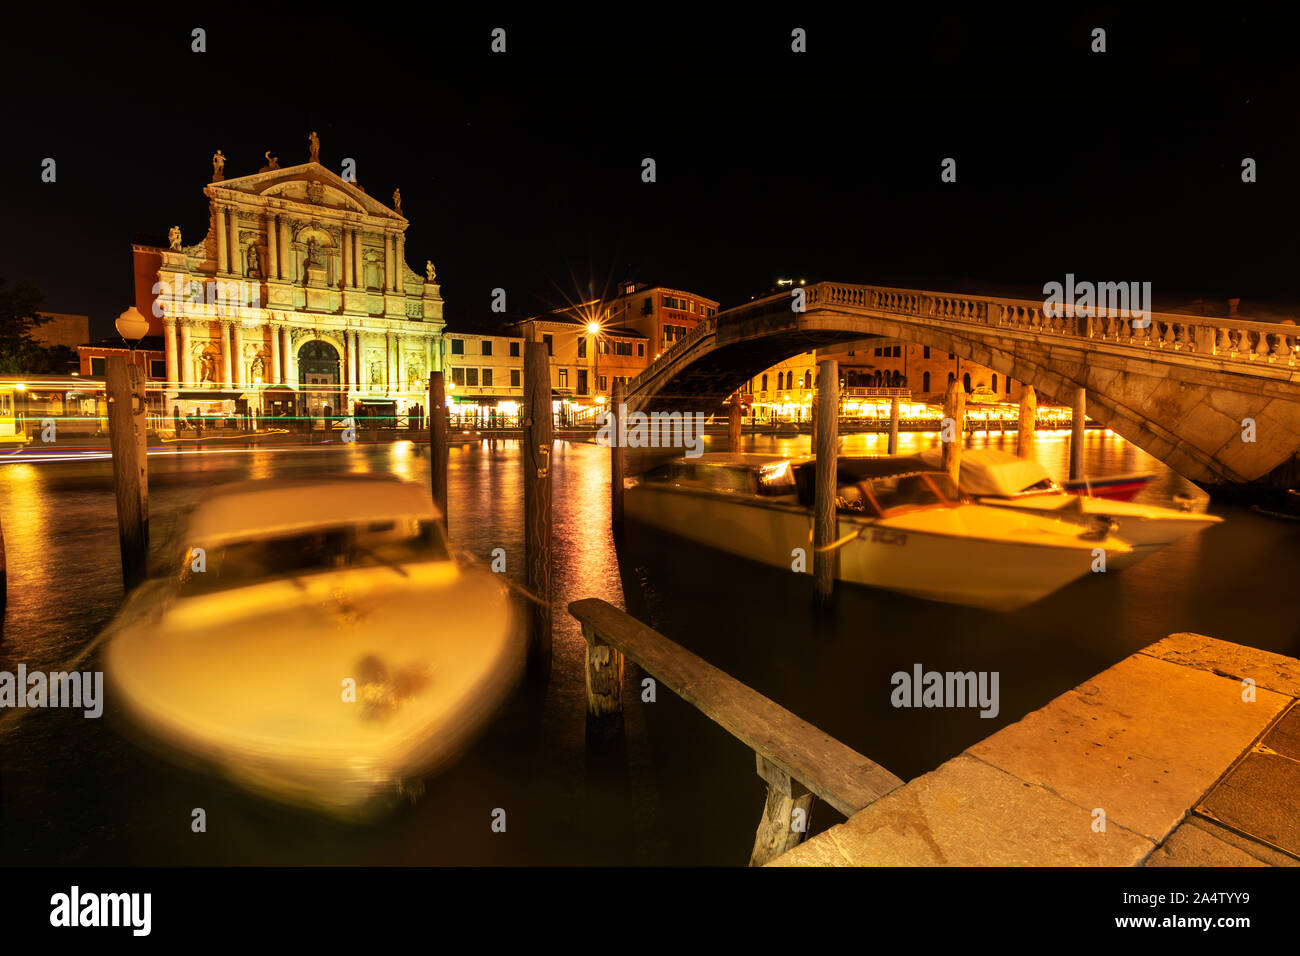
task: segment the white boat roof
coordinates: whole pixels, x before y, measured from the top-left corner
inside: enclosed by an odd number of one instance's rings
[[[277,537],[295,531],[408,519],[433,520],[440,516],[428,492],[418,485],[388,476],[351,475],[326,478],[255,480],[226,485],[211,491],[192,513],[188,526],[189,544],[218,544],[230,541]]]
[[[964,493],[975,495],[1006,496],[1015,495],[1044,480],[1053,480],[1038,460],[1022,458],[1012,453],[995,449],[963,449],[958,473],[960,490]],[[932,448],[920,453],[919,458],[937,467],[941,467],[942,449]]]

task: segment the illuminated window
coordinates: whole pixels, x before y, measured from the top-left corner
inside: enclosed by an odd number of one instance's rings
[[[463,387],[465,384],[465,368],[457,366],[452,368],[452,381],[454,385]]]
[[[558,370],[558,386],[561,388],[568,388],[568,368],[562,368]]]

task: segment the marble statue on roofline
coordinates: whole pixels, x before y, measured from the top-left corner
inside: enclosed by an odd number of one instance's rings
[[[214,154],[212,159],[213,165],[213,181],[219,181],[224,179],[224,167],[226,159],[219,148]]]

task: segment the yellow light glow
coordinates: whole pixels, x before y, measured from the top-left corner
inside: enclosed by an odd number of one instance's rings
[[[594,335],[600,332],[600,327],[599,323],[593,321],[587,324],[587,330],[589,333]]]
[[[19,383],[14,386],[15,391],[22,392],[26,390],[26,385],[22,383]]]

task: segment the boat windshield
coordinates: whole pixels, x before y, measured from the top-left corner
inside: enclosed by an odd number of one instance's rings
[[[837,507],[841,510],[861,512],[881,516],[901,510],[939,506],[951,506],[958,503],[959,497],[948,474],[931,472],[893,475],[864,480],[849,484],[841,484],[837,490]]]
[[[392,521],[314,529],[278,537],[236,541],[209,548],[191,547],[185,551],[179,571],[181,596],[207,594],[265,582],[273,579],[330,571],[387,566],[395,575],[408,575],[403,565],[450,560],[439,523],[427,520],[403,519]]]

